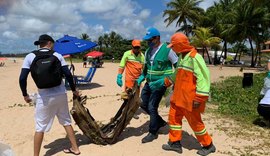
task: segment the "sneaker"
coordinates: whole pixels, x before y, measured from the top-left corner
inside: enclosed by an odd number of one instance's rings
[[[211,153],[214,153],[216,150],[215,146],[211,143],[210,145],[206,147],[202,147],[202,149],[198,150],[197,154],[204,156],[206,156]]]
[[[169,140],[167,144],[163,144],[162,147],[163,150],[170,151],[174,151],[181,154],[182,152],[182,146],[180,142],[181,141],[171,142]]]
[[[142,143],[152,142],[154,140],[158,138],[158,135],[157,134],[153,134],[149,132],[147,135],[148,136],[146,136],[142,139]]]

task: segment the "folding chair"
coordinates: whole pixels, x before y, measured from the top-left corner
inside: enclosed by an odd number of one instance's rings
[[[91,81],[96,71],[96,68],[92,67],[90,67],[85,77],[81,76],[74,76],[75,85],[76,84],[87,84],[91,83]]]

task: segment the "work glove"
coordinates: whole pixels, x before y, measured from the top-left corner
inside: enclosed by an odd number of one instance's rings
[[[123,84],[122,79],[122,74],[118,74],[117,77],[117,85],[120,87],[122,87]]]
[[[157,90],[157,89],[162,87],[163,85],[164,87],[164,79],[159,79],[159,80],[152,82],[149,83],[149,86],[152,91]]]
[[[268,71],[267,76],[269,79],[270,77],[270,71]]]
[[[145,77],[144,75],[140,75],[138,79],[136,80],[138,84],[139,87],[143,81],[144,81]]]

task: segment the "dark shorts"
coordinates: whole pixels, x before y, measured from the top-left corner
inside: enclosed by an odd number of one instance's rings
[[[259,104],[257,108],[258,113],[267,120],[270,120],[270,105],[266,104]]]

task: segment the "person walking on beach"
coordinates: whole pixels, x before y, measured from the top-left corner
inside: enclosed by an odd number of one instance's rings
[[[87,66],[87,57],[85,55],[83,58],[83,68],[86,68]]]
[[[171,38],[171,43],[167,46],[170,47],[179,55],[179,59],[177,69],[173,75],[164,79],[166,86],[171,86],[169,85],[174,84],[174,88],[173,93],[170,100],[169,123],[169,139],[168,143],[162,146],[163,149],[169,151],[175,151],[182,154],[182,147],[181,143],[182,135],[182,120],[184,116],[194,132],[197,139],[202,146],[201,150],[198,150],[197,154],[205,156],[211,153],[215,152],[216,149],[214,145],[211,137],[208,133],[203,122],[201,117],[201,113],[204,112],[206,100],[208,99],[210,87],[210,76],[209,71],[202,56],[198,53],[195,47],[191,46],[187,37],[187,36],[181,33],[175,33]]]
[[[125,81],[124,92],[122,93],[122,97],[123,99],[127,98],[127,92],[133,88],[134,84],[134,83],[138,78],[141,75],[144,64],[144,54],[140,52],[141,45],[140,40],[138,40],[134,39],[132,42],[132,49],[125,52],[122,58],[118,69],[117,82],[118,86],[121,87],[123,86],[122,75],[125,70]],[[134,115],[134,118],[136,119],[140,118],[136,115]]]
[[[36,103],[35,108],[35,123],[36,125],[34,139],[34,156],[39,156],[40,150],[44,135],[44,133],[49,131],[53,123],[54,117],[57,116],[59,122],[64,128],[71,143],[71,148],[65,149],[64,148],[63,152],[72,154],[79,155],[80,153],[76,140],[75,136],[74,131],[71,125],[71,120],[68,107],[68,103],[66,91],[62,78],[63,74],[64,74],[69,83],[74,96],[79,96],[79,92],[76,90],[72,75],[63,57],[58,53],[53,51],[54,41],[52,37],[46,34],[44,34],[39,37],[39,40],[34,42],[35,45],[39,45],[40,49],[32,52],[27,55],[24,60],[21,71],[19,81],[20,87],[25,101],[29,104],[32,100],[27,93],[27,78],[30,71],[31,75],[35,83],[38,88],[38,93],[35,101],[32,102]]]
[[[171,75],[173,72],[173,65],[176,65],[178,58],[174,52],[169,48],[167,48],[167,43],[161,43],[160,38],[160,32],[155,28],[149,28],[146,35],[142,39],[147,41],[149,47],[146,51],[145,56],[145,66],[141,75],[137,81],[140,85],[146,78],[146,82],[142,90],[141,95],[142,101],[141,108],[150,116],[149,133],[142,139],[142,143],[146,143],[152,141],[158,137],[158,130],[168,124],[162,118],[158,113],[159,104],[167,88],[164,85],[164,77]]]
[[[144,63],[144,54],[140,52],[141,45],[140,40],[136,40],[136,39],[132,41],[132,49],[125,52],[122,58],[118,69],[117,82],[118,86],[121,87],[123,86],[122,75],[125,70],[125,84],[124,88],[125,92],[127,89],[132,89],[134,83],[138,78],[141,75]]]

